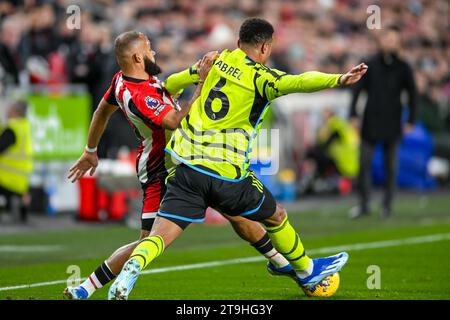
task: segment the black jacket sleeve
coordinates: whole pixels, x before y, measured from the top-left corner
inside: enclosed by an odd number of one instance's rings
[[[357,117],[356,107],[359,95],[360,95],[361,91],[362,91],[367,89],[368,81],[367,81],[369,69],[367,72],[357,83],[353,85],[352,92],[352,97],[350,107],[349,116],[350,118],[355,117]]]
[[[12,145],[16,142],[16,137],[14,131],[9,128],[7,128],[1,133],[0,138],[0,154],[2,153],[6,150]]]

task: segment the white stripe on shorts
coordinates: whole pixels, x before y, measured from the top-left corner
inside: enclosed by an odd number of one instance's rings
[[[142,219],[152,219],[156,218],[157,212],[150,212],[148,213],[143,213],[142,215]]]

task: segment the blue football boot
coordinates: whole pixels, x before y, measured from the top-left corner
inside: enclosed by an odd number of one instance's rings
[[[267,270],[271,275],[276,276],[287,276],[291,278],[296,281],[297,281],[297,276],[295,271],[290,264],[287,265],[283,267],[279,268],[275,266],[269,261],[267,264]]]
[[[300,279],[298,276],[297,280],[298,284],[303,287],[310,289],[314,288],[314,287],[326,277],[340,271],[347,261],[349,256],[345,251],[340,253],[332,256],[321,258],[313,259],[314,264],[312,273],[308,277]]]
[[[89,295],[86,289],[81,286],[76,286],[78,287],[68,287],[64,289],[63,295],[65,299],[74,300],[80,300],[87,299]]]

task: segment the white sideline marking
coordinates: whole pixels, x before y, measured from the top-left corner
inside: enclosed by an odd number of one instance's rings
[[[334,253],[338,251],[357,251],[369,249],[374,249],[406,245],[427,243],[450,240],[450,233],[445,233],[441,234],[437,234],[400,239],[364,243],[343,245],[331,247],[326,247],[308,250],[309,255],[319,254]],[[263,256],[255,256],[253,257],[241,258],[192,264],[146,270],[140,274],[146,274],[163,273],[165,272],[186,270],[197,269],[235,264],[256,262],[266,260]],[[57,281],[44,282],[32,284],[5,287],[1,287],[0,291],[4,291],[27,288],[66,283],[67,280],[55,280]],[[87,278],[81,278],[80,282]]]
[[[57,245],[0,245],[0,253],[7,252],[5,253],[14,252],[12,253],[22,252],[30,253],[37,252],[45,252],[58,251],[63,249],[63,246]]]

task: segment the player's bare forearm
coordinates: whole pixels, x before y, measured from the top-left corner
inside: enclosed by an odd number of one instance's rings
[[[191,107],[199,96],[200,96],[202,88],[203,88],[203,80],[201,80],[196,87],[196,89],[193,94],[190,100],[189,99],[188,105],[181,109],[180,114],[182,120],[189,112],[191,108]]]
[[[109,104],[102,99],[96,111],[93,116],[89,130],[87,146],[90,148],[96,148],[102,135],[111,116],[117,109],[117,107]],[[95,172],[96,168],[98,165],[98,160],[97,153],[85,150],[78,160],[69,170],[68,179],[72,181],[72,183],[80,179],[87,171],[92,176]]]
[[[199,77],[199,81],[197,85],[196,89],[188,104],[188,106],[184,109],[188,109],[182,111],[185,112],[185,113],[183,117],[188,113],[191,107],[200,95],[203,87],[203,84],[208,74],[212,67],[212,64],[218,56],[218,52],[216,51],[211,51],[204,55],[204,56],[197,64],[197,68]]]
[[[95,148],[98,145],[106,127],[111,116],[117,109],[117,107],[109,104],[102,99],[97,109],[94,113],[89,129],[87,145],[91,148]]]
[[[187,114],[190,110],[191,107],[200,95],[202,90],[204,81],[202,80],[201,80],[196,87],[196,89],[188,103],[188,106],[187,106],[181,111],[185,113],[183,117],[187,115]]]
[[[208,53],[197,63],[198,69],[199,81],[195,91],[188,104],[180,111],[172,110],[167,114],[163,120],[162,124],[164,128],[173,130],[177,128],[181,122],[184,117],[188,114],[192,105],[195,101],[200,95],[203,87],[203,83],[211,69],[213,61],[218,57],[218,51],[213,51]]]
[[[200,96],[202,87],[203,87],[203,81],[200,81],[197,86],[195,91],[188,104],[182,108],[181,109],[180,111],[175,110],[171,110],[164,118],[162,124],[164,128],[172,130],[175,130],[179,125],[183,119],[189,112],[193,103],[194,103],[196,99]]]

